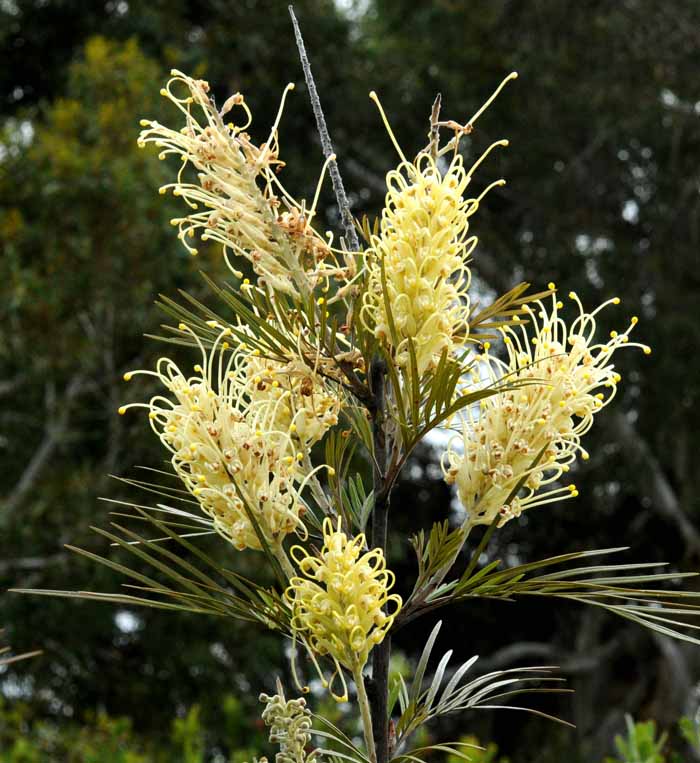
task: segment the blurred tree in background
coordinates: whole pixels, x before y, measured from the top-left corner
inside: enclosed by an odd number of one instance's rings
[[[593,463],[575,476],[582,495],[573,503],[541,509],[508,524],[489,553],[525,560],[561,551],[610,546],[612,538],[626,538],[634,553],[685,570],[698,568],[700,545],[693,459],[698,449],[700,160],[700,6],[695,0],[592,2],[537,0],[296,2],[330,128],[356,214],[375,215],[384,195],[384,174],[396,161],[367,91],[377,89],[406,154],[416,153],[436,91],[442,91],[444,116],[464,122],[507,71],[521,74],[465,142],[470,152],[506,136],[512,147],[488,159],[509,185],[490,194],[477,222],[474,295],[482,300],[524,278],[539,288],[554,278],[564,293],[574,287],[588,305],[618,292],[625,312],[640,314],[639,335],[655,349],[652,357],[623,356],[626,390],[588,441]],[[161,316],[152,305],[154,294],[179,287],[207,300],[197,266],[170,236],[168,205],[153,192],[161,176],[157,159],[136,149],[137,119],[160,116],[159,88],[170,67],[205,73],[221,99],[243,90],[256,117],[253,133],[265,136],[285,82],[301,79],[285,2],[259,2],[9,0],[0,4],[0,247],[0,397],[0,445],[4,466],[0,523],[0,581],[9,585],[114,590],[120,581],[64,552],[62,543],[85,545],[86,529],[114,508],[96,497],[134,497],[133,489],[105,475],[139,476],[132,464],[156,466],[152,438],[114,413],[127,394],[120,377],[125,369],[150,364],[160,349],[140,336],[157,331]],[[217,622],[155,611],[119,612],[97,605],[2,595],[0,617],[18,647],[42,647],[44,657],[7,667],[0,677],[8,702],[20,696],[34,718],[67,723],[99,710],[130,718],[135,732],[166,744],[172,718],[199,702],[209,750],[233,740],[220,707],[231,691],[255,704],[258,687],[271,686],[268,666],[279,659],[277,641],[245,627],[223,630]],[[670,728],[682,713],[694,713],[700,660],[693,650],[572,606],[544,617],[536,603],[480,604],[480,628],[475,633],[467,605],[448,624],[466,656],[482,653],[484,669],[546,662],[560,665],[578,693],[558,710],[579,727],[575,735],[523,716],[457,718],[458,731],[494,740],[512,763],[602,760],[628,712]],[[393,504],[397,532],[407,534],[451,513],[451,497],[427,448],[409,466]],[[300,87],[283,116],[284,183],[310,196],[322,159],[304,89]],[[396,541],[390,564],[399,574],[413,565],[412,551]],[[424,634],[416,631],[414,644],[397,636],[398,647],[411,656]],[[328,226],[338,223],[330,193],[325,194]],[[219,258],[204,251],[210,273]]]

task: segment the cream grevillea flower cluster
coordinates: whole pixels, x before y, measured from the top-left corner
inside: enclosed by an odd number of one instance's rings
[[[259,278],[259,283],[285,293],[308,292],[321,280],[339,271],[326,260],[332,255],[328,242],[317,234],[309,223],[314,214],[314,206],[308,211],[293,201],[280,185],[275,172],[280,166],[277,127],[284,102],[266,143],[255,146],[246,131],[253,118],[241,94],[232,95],[218,112],[210,96],[208,83],[174,70],[165,88],[161,92],[185,115],[185,127],[175,130],[150,120],[142,120],[143,130],[139,139],[140,147],[152,142],[163,151],[158,155],[163,159],[172,154],[179,156],[183,163],[176,182],[162,186],[159,191],[164,194],[169,190],[183,199],[192,211],[187,216],[171,221],[179,230],[179,238],[191,254],[197,254],[197,248],[190,241],[198,232],[202,239],[216,241],[223,245],[225,256],[230,252],[248,259]],[[235,108],[240,109],[244,117],[244,123],[225,122],[224,117]]]
[[[469,234],[469,219],[477,210],[481,201],[491,189],[504,184],[502,179],[492,183],[477,197],[465,199],[465,193],[475,170],[495,148],[509,145],[507,140],[495,141],[467,171],[458,151],[460,136],[471,132],[474,123],[510,79],[518,75],[510,74],[491,97],[464,127],[452,122],[444,124],[456,130],[449,163],[442,156],[450,147],[433,153],[421,152],[413,162],[407,161],[396,141],[376,94],[370,94],[378,106],[388,132],[402,160],[398,168],[387,173],[387,193],[378,235],[372,235],[370,248],[365,252],[367,286],[363,299],[362,318],[366,327],[391,348],[398,365],[406,368],[410,363],[412,342],[419,374],[434,366],[444,352],[451,353],[468,341],[470,306],[468,294],[471,278],[467,262],[477,243],[477,237]]]
[[[450,351],[468,337],[469,300],[467,294],[471,277],[465,261],[477,239],[468,237],[469,218],[478,205],[475,200],[466,201],[463,196],[470,179],[464,169],[461,156],[456,156],[443,176],[429,155],[423,153],[414,163],[404,162],[387,176],[388,191],[378,236],[372,237],[372,247],[367,254],[368,284],[364,297],[363,317],[377,337],[394,346],[397,363],[406,367],[409,362],[408,340],[414,341],[418,369],[421,373],[438,359],[444,350]]]
[[[596,315],[606,306],[620,303],[618,298],[609,300],[592,312],[586,312],[576,294],[569,295],[578,308],[578,315],[568,326],[560,315],[563,304],[553,294],[550,306],[538,301],[528,308],[526,321],[519,328],[509,327],[502,330],[507,356],[506,362],[494,357],[487,342],[481,359],[490,383],[503,379],[523,385],[484,399],[477,410],[467,411],[463,421],[463,434],[452,442],[443,459],[443,469],[447,483],[455,483],[470,524],[490,524],[500,516],[499,527],[526,509],[578,495],[575,485],[555,486],[579,454],[585,460],[589,456],[581,445],[581,438],[591,427],[594,415],[613,399],[620,377],[611,361],[615,351],[624,346],[638,346],[648,353],[650,348],[629,341],[629,333],[638,320],[634,316],[624,333],[612,331],[607,342],[596,340]],[[477,368],[474,381],[479,381]]]
[[[260,700],[265,703],[266,707],[262,714],[262,720],[270,728],[269,741],[280,745],[280,752],[276,754],[275,759],[276,763],[313,763],[317,759],[316,752],[306,753],[306,748],[311,742],[311,714],[303,698],[286,700],[280,686],[280,693],[272,696],[265,694],[260,694]]]
[[[138,371],[125,375],[128,380],[135,372],[157,376],[172,397],[154,396],[148,404],[131,404],[148,408],[152,427],[171,454],[173,467],[187,488],[198,500],[203,511],[212,518],[215,529],[238,549],[262,547],[258,530],[272,547],[279,547],[284,537],[294,532],[303,537],[307,535],[302,519],[306,509],[301,494],[308,480],[322,465],[311,471],[305,454],[336,423],[341,400],[327,390],[318,376],[295,361],[285,364],[263,358],[241,346],[235,350],[230,347],[231,331],[224,329],[208,353],[200,344],[202,363],[194,366],[194,375],[186,376],[171,359],[161,358],[155,371]],[[258,525],[257,531],[249,511]],[[181,331],[189,331],[182,323]],[[121,412],[132,406],[122,406]]]
[[[323,548],[318,556],[310,554],[299,546],[292,547],[292,555],[299,568],[300,576],[292,578],[285,595],[293,610],[292,625],[294,633],[303,639],[317,655],[329,655],[336,664],[355,672],[364,666],[373,647],[382,642],[402,604],[401,596],[388,593],[394,584],[394,574],[387,569],[382,549],[365,550],[366,539],[363,533],[351,539],[341,530],[340,518],[335,527],[331,519],[325,518],[323,525]]]

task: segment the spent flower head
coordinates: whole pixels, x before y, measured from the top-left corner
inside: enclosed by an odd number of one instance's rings
[[[498,517],[500,526],[526,509],[579,495],[574,485],[556,486],[579,454],[585,461],[590,456],[581,445],[581,438],[592,426],[594,415],[613,399],[621,377],[611,362],[615,351],[624,346],[640,347],[648,353],[649,347],[628,341],[630,332],[638,320],[634,317],[624,332],[612,331],[607,342],[596,340],[596,316],[603,308],[621,301],[615,297],[591,312],[586,312],[576,294],[571,292],[570,297],[579,309],[576,318],[568,325],[560,315],[562,303],[553,293],[550,307],[539,300],[527,309],[527,323],[501,330],[508,358],[503,361],[491,354],[489,342],[473,371],[475,383],[480,384],[480,371],[486,370],[489,383],[512,382],[517,386],[483,399],[477,410],[468,410],[463,418],[463,434],[453,440],[443,458],[443,469],[447,483],[455,483],[470,524],[490,524]]]
[[[161,93],[177,106],[185,118],[184,128],[173,129],[151,120],[143,120],[139,146],[151,143],[162,149],[159,158],[164,159],[172,153],[183,161],[176,181],[159,188],[163,194],[171,190],[174,195],[182,198],[192,212],[171,222],[179,228],[179,238],[190,254],[197,254],[197,248],[191,241],[198,232],[203,240],[221,242],[229,266],[238,277],[242,274],[230,264],[229,253],[249,261],[261,284],[287,294],[308,293],[322,280],[340,271],[334,266],[330,244],[310,226],[318,196],[309,210],[292,199],[279,182],[275,172],[284,164],[279,159],[278,126],[287,92],[294,87],[290,84],[285,91],[277,118],[265,143],[257,147],[246,132],[253,119],[242,94],[236,93],[225,102],[221,110],[217,110],[209,94],[210,88],[206,81],[192,78],[176,70],[172,70],[170,79]],[[243,123],[223,120],[235,109],[242,111]]]

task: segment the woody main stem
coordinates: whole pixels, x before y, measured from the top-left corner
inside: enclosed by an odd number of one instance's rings
[[[374,454],[373,469],[374,509],[372,515],[372,545],[386,553],[388,521],[389,495],[386,476],[387,454],[386,381],[386,370],[383,359],[375,357],[370,370],[370,380],[372,396],[371,415]],[[389,756],[388,686],[389,666],[391,650],[391,639],[388,633],[383,642],[377,645],[373,650],[372,693],[372,714],[374,741],[378,763],[387,763]]]

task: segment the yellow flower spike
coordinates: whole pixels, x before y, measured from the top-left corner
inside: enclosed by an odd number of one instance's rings
[[[596,315],[604,306],[616,304],[614,297],[592,312],[586,312],[575,293],[570,292],[578,313],[570,323],[565,322],[554,293],[550,300],[539,301],[529,309],[529,323],[504,327],[502,331],[507,357],[504,361],[486,352],[480,359],[487,369],[483,384],[493,384],[502,379],[526,384],[516,390],[499,393],[480,400],[480,410],[465,409],[463,433],[454,437],[443,457],[442,466],[446,482],[456,484],[458,495],[467,512],[467,524],[490,524],[497,519],[500,526],[530,508],[578,495],[576,488],[559,488],[561,478],[578,456],[587,461],[589,455],[581,445],[581,438],[591,427],[596,413],[611,402],[621,380],[612,363],[614,353],[622,347],[637,347],[646,352],[647,346],[629,341],[629,332],[635,322],[623,333],[612,331],[607,342],[596,341]],[[508,500],[517,485],[523,485],[518,495]]]
[[[314,655],[329,655],[338,668],[342,666],[356,675],[366,663],[373,646],[383,641],[402,605],[401,596],[388,593],[394,583],[394,574],[387,569],[382,551],[378,549],[365,552],[365,535],[350,538],[342,531],[340,517],[335,526],[329,517],[323,523],[323,546],[318,556],[313,556],[300,546],[293,546],[291,554],[299,569],[299,576],[292,578],[284,596],[292,608],[292,626],[295,637],[301,638]]]
[[[367,329],[391,347],[400,366],[408,367],[411,361],[410,343],[414,347],[419,374],[435,366],[444,350],[450,352],[464,344],[468,339],[470,310],[468,293],[471,277],[467,262],[477,242],[476,236],[469,236],[469,217],[478,209],[479,199],[465,199],[465,193],[472,173],[464,169],[462,155],[456,154],[443,174],[430,155],[422,152],[412,164],[403,159],[398,168],[387,174],[387,196],[378,234],[373,236],[365,258],[368,280],[360,316]]]

